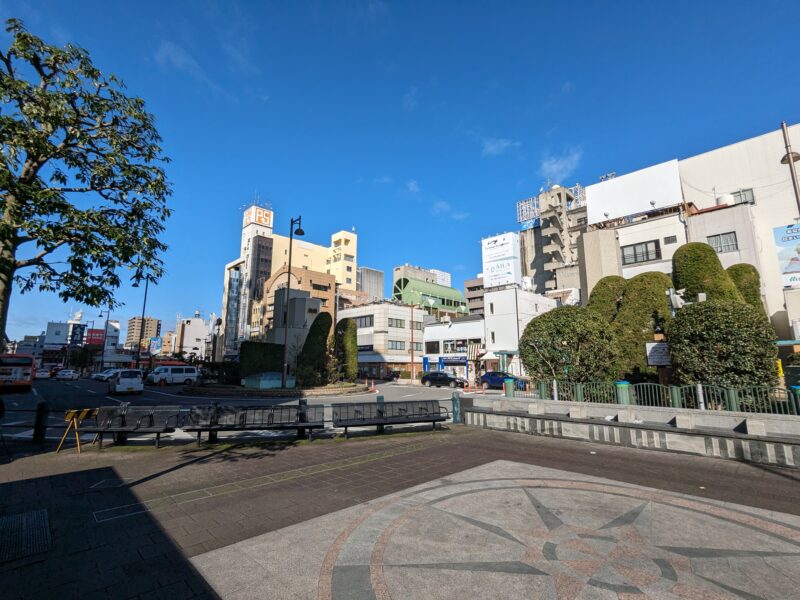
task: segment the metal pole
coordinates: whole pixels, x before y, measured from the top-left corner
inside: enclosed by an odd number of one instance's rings
[[[110,309],[106,311],[106,317],[103,334],[102,348],[101,353],[100,367],[99,371],[102,372],[104,364],[104,356],[106,347],[107,335],[108,324],[110,316]],[[103,311],[101,311],[101,317]]]
[[[287,275],[287,283],[285,296],[284,309],[284,360],[282,376],[282,388],[286,388],[288,376],[288,316],[289,300],[291,285],[292,242],[295,222],[300,226],[302,216],[295,219],[291,219],[290,226],[289,249]]]
[[[800,218],[800,184],[798,184],[798,180],[789,138],[788,130],[786,122],[782,120],[781,125],[786,151],[787,153],[785,158],[787,159],[790,170],[796,203],[798,208],[798,215]]]
[[[413,314],[414,306],[412,303],[410,306],[411,318],[410,316],[411,336],[411,377],[412,385],[415,380],[415,374],[414,351],[414,335]]]
[[[144,278],[146,281],[144,297],[140,327],[140,333],[137,347],[136,362],[136,369],[139,369],[140,365],[141,346],[144,334],[145,318],[146,305],[149,286],[149,277]]]

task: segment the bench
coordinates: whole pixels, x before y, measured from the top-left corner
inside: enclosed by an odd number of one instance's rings
[[[188,413],[187,423],[183,427],[184,431],[197,433],[198,445],[202,442],[202,432],[208,432],[208,442],[216,442],[218,432],[226,431],[295,430],[299,438],[304,430],[308,430],[309,439],[311,439],[313,429],[324,429],[324,405],[286,406],[256,405],[236,407],[215,405],[191,407]]]
[[[435,431],[437,422],[442,422],[448,419],[450,413],[435,400],[429,401],[409,401],[374,403],[341,403],[332,405],[334,427],[343,427],[347,438],[349,427],[377,426],[377,431],[381,434],[385,425],[392,425],[430,422]]]
[[[161,434],[174,432],[179,425],[181,409],[179,406],[132,406],[128,405],[116,407],[99,407],[93,417],[94,424],[82,425],[81,432],[96,433],[95,441],[99,439],[99,446],[101,450],[105,434],[112,434],[117,444],[125,444],[128,434],[156,434],[155,447],[159,447]]]

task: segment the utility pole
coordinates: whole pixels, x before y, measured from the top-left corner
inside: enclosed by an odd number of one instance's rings
[[[800,185],[798,181],[795,164],[794,163],[800,159],[800,153],[792,152],[789,137],[788,128],[786,122],[782,120],[781,125],[786,152],[784,156],[781,160],[781,164],[788,164],[790,169],[790,174],[794,191],[795,198],[798,209],[798,215],[800,218]]]
[[[295,219],[291,219],[290,230],[287,275],[287,282],[284,306],[284,355],[282,377],[282,388],[286,388],[288,376],[288,318],[291,283],[292,242],[294,235],[303,236],[304,232],[301,226],[302,220],[302,215]],[[298,229],[294,229],[296,223]]]

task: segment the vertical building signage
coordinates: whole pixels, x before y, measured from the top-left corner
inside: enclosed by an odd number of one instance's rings
[[[522,279],[520,253],[519,234],[515,232],[510,232],[482,240],[482,259],[484,288],[488,288],[512,284],[521,284]]]
[[[793,224],[774,228],[773,232],[775,240],[778,259],[784,287],[800,287],[800,225]]]

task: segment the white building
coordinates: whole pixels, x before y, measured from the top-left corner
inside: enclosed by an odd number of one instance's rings
[[[486,348],[487,352],[483,359],[486,370],[502,370],[518,375],[524,373],[519,356],[519,340],[526,326],[532,319],[557,307],[558,301],[512,285],[505,288],[498,288],[486,291],[484,297],[484,315]]]
[[[285,287],[282,293],[274,294],[273,320],[273,326],[266,330],[266,341],[283,345],[288,338],[287,358],[290,370],[294,370],[297,358],[303,347],[312,323],[322,310],[322,300],[314,297],[307,291],[296,289],[290,290],[288,305],[288,311],[284,309],[286,298]]]
[[[435,283],[447,287],[452,287],[451,284],[452,278],[450,273],[441,270],[435,269],[428,270],[435,275]]]
[[[440,322],[426,323],[424,327],[424,348],[423,371],[445,371],[465,378],[469,381],[475,380],[477,359],[485,352],[485,334],[484,319],[482,315],[478,314]]]
[[[209,330],[207,322],[202,317],[200,311],[195,311],[194,316],[190,318],[180,318],[177,320],[173,345],[173,353],[178,354],[182,352],[187,359],[193,355],[202,360],[205,358],[206,348],[206,341],[209,334]]]

